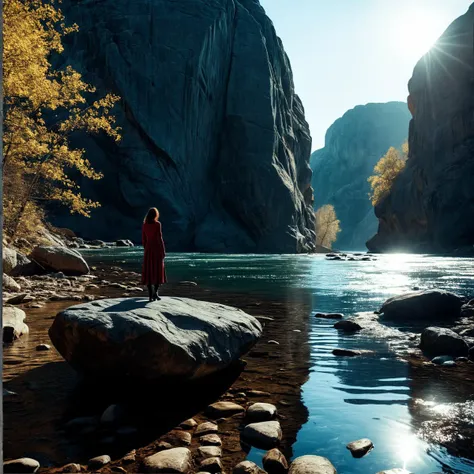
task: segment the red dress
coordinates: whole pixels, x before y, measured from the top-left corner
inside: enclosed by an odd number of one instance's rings
[[[151,285],[157,285],[166,283],[166,276],[164,263],[165,251],[164,242],[162,236],[161,222],[155,222],[153,223],[144,223],[142,229],[142,240],[144,248],[144,258],[142,270],[142,284]]]

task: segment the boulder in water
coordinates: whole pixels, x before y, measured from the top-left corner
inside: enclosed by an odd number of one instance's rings
[[[68,275],[83,275],[89,273],[89,267],[79,252],[65,247],[45,246],[41,246],[34,248],[31,254],[31,259],[35,261],[45,268],[50,269],[56,272],[62,272]]]
[[[468,355],[469,347],[467,343],[457,334],[453,331],[449,329],[437,327],[429,327],[424,329],[421,335],[420,347],[423,352],[431,356],[449,355],[455,357]]]
[[[28,334],[29,330],[28,326],[24,322],[26,315],[24,311],[18,308],[12,307],[3,307],[2,323],[3,325],[3,342],[10,343],[19,338],[24,334]]]
[[[50,338],[59,352],[75,369],[84,374],[102,378],[108,376],[112,378],[127,377],[141,381],[150,381],[167,378],[181,382],[206,376],[225,368],[245,354],[258,340],[262,332],[262,327],[258,320],[238,309],[224,305],[183,298],[162,297],[161,301],[151,302],[143,298],[104,299],[71,307],[59,313],[49,331]]]
[[[313,455],[305,455],[295,459],[291,464],[289,474],[337,474],[336,469],[328,459],[324,457]]]

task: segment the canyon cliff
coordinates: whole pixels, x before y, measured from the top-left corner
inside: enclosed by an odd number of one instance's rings
[[[413,117],[410,123],[409,136],[409,155],[406,166],[396,180],[389,195],[374,209],[379,221],[378,233],[366,243],[369,250],[376,251],[406,250],[418,252],[436,252],[467,248],[472,249],[474,242],[474,41],[474,4],[466,14],[455,20],[447,29],[432,48],[417,64],[408,85],[409,93],[408,104]]]
[[[341,231],[336,242],[333,246],[340,249],[357,250],[365,248],[365,242],[377,229],[377,221],[369,198],[370,186],[367,180],[373,173],[374,166],[391,146],[398,148],[407,140],[410,115],[406,102],[390,102],[388,103],[372,103],[355,107],[347,112],[328,129],[325,139],[325,147],[314,152],[311,157],[311,166],[313,170],[312,185],[315,195],[314,208],[316,209],[326,204],[333,204],[340,223]]]
[[[311,139],[302,104],[295,92],[290,62],[270,20],[257,0],[100,0],[64,0],[61,6],[68,24],[78,23],[80,32],[68,36],[58,65],[72,64],[102,95],[109,91],[121,96],[121,103],[114,111],[124,139],[117,145],[101,137],[75,136],[74,143],[84,149],[93,166],[104,174],[104,179],[95,182],[84,179],[80,181],[84,195],[102,204],[88,219],[55,209],[50,212],[55,225],[73,229],[81,237],[108,240],[126,237],[140,243],[142,219],[148,208],[159,207],[167,249],[179,251],[296,253],[314,250],[315,239],[310,166]]]

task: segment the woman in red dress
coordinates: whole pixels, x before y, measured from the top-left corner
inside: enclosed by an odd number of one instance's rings
[[[161,299],[158,294],[159,285],[166,283],[166,276],[164,263],[165,253],[165,248],[162,236],[162,228],[159,220],[159,211],[155,208],[151,208],[145,217],[142,229],[142,241],[144,249],[144,258],[142,272],[142,284],[148,285],[149,301],[155,301]]]

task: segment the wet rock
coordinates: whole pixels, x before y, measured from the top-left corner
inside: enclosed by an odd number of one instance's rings
[[[24,457],[26,458],[21,458],[9,461],[4,462],[3,467],[3,472],[6,474],[10,473],[17,474],[29,473],[33,473],[37,472],[40,467],[40,463],[34,459]]]
[[[18,308],[12,307],[3,307],[2,321],[3,329],[3,343],[10,343],[18,339],[23,335],[28,334],[29,330],[28,326],[23,322],[26,317],[25,312]]]
[[[315,313],[315,317],[319,318],[328,319],[341,319],[345,316],[343,314],[339,313],[323,313],[317,312],[319,313]]]
[[[183,431],[179,431],[175,433],[176,438],[183,444],[187,446],[188,446],[191,444],[192,438],[191,433]]]
[[[36,351],[49,351],[51,348],[51,346],[47,344],[40,344],[36,346]]]
[[[262,470],[254,463],[250,461],[246,460],[241,462],[235,466],[232,472],[234,474],[265,474],[263,470]]]
[[[438,356],[433,358],[431,361],[433,363],[437,365],[441,365],[448,361],[452,361],[453,359],[453,357],[448,355],[441,355],[443,356]]]
[[[277,408],[273,404],[267,403],[255,403],[248,407],[246,413],[246,417],[253,422],[266,421],[270,420],[275,417],[277,412]]]
[[[188,448],[173,448],[171,449],[162,451],[151,456],[146,457],[143,462],[143,470],[147,473],[173,473],[186,474],[191,468],[192,459],[191,452]]]
[[[351,357],[358,356],[362,354],[362,352],[357,350],[345,349],[337,348],[332,351],[333,354],[337,356],[344,356]]]
[[[282,437],[282,433],[279,421],[265,421],[263,422],[252,423],[244,427],[242,434],[242,439],[251,445],[261,449],[270,449],[277,446]]]
[[[214,446],[202,446],[198,448],[198,456],[206,458],[211,457],[221,457],[222,455],[222,450],[220,447]]]
[[[380,310],[386,318],[399,319],[409,319],[413,320],[422,319],[435,319],[439,318],[446,319],[459,317],[462,304],[462,298],[455,294],[440,290],[427,290],[423,291],[413,292],[393,297],[387,300],[382,306]]]
[[[123,407],[119,405],[114,404],[109,406],[103,413],[100,419],[100,424],[115,424],[119,422],[124,416],[125,411]]]
[[[9,276],[5,273],[3,273],[3,280],[2,284],[3,290],[15,292],[21,291],[21,287],[13,278]]]
[[[456,364],[457,363],[461,363],[468,362],[469,359],[466,357],[459,357],[455,359]]]
[[[361,330],[362,328],[359,324],[351,320],[341,320],[334,324],[334,328],[338,329],[336,330],[341,330],[345,332],[355,332]]]
[[[77,473],[81,472],[81,465],[76,463],[72,463],[65,465],[61,470],[62,473]]]
[[[240,358],[258,341],[263,328],[256,319],[238,309],[218,304],[177,297],[163,297],[161,301],[150,303],[144,298],[107,299],[74,306],[59,313],[49,331],[50,338],[61,355],[77,370],[86,375],[107,376],[117,378],[130,376],[145,381],[155,380],[168,376],[182,380],[197,379],[221,370]]]
[[[195,431],[195,436],[200,436],[212,433],[217,433],[218,431],[218,427],[219,426],[214,423],[210,422],[205,422],[198,425]]]
[[[268,474],[287,474],[289,466],[286,458],[276,447],[266,453],[263,459],[263,466],[265,470]]]
[[[199,439],[200,444],[203,446],[221,446],[222,442],[220,438],[217,434],[206,434],[208,435],[201,436]]]
[[[190,429],[195,427],[196,425],[197,427],[197,422],[192,418],[187,420],[186,420],[181,423],[180,426],[181,427],[185,429]]]
[[[207,407],[206,414],[213,418],[222,417],[226,417],[234,415],[238,413],[241,413],[245,411],[245,408],[235,403],[231,402],[223,401],[219,401]]]
[[[89,267],[79,252],[65,247],[41,246],[34,248],[31,254],[31,259],[37,262],[44,267],[58,272],[62,272],[69,275],[81,275],[89,273]]]
[[[88,467],[93,469],[97,469],[102,467],[110,463],[112,461],[111,460],[110,456],[106,455],[102,455],[93,458],[88,461]]]
[[[429,327],[424,329],[421,335],[420,347],[423,352],[431,356],[445,355],[458,356],[467,356],[469,348],[467,344],[460,336],[450,329],[435,327]]]
[[[306,455],[297,458],[292,462],[290,467],[289,474],[338,474],[335,468],[328,459],[320,456],[310,455]]]
[[[350,442],[346,447],[346,448],[350,450],[353,457],[356,458],[360,458],[364,456],[373,449],[374,446],[371,440],[366,438],[365,438]]]
[[[223,467],[221,461],[219,457],[210,457],[212,458],[207,458],[203,460],[200,464],[200,470],[211,473],[212,474],[221,472]]]

